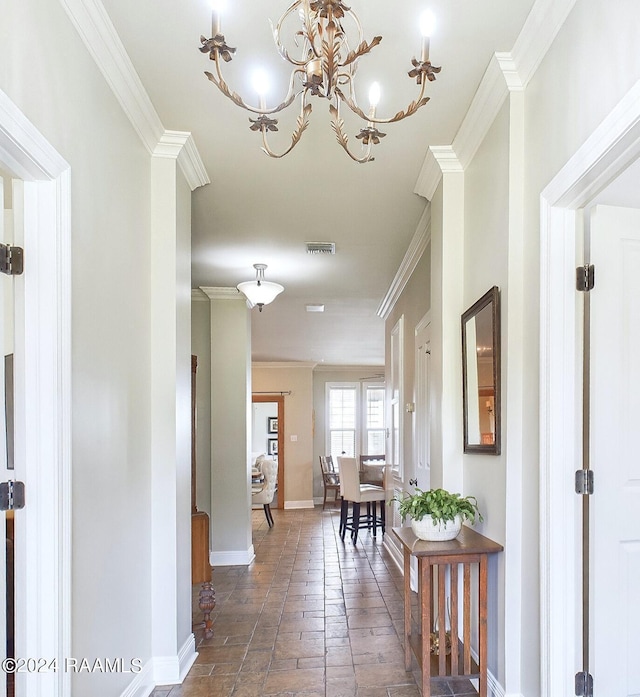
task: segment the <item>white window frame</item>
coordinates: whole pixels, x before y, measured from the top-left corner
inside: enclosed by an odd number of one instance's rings
[[[363,454],[367,454],[367,431],[379,429],[367,429],[367,415],[366,410],[368,389],[384,389],[384,381],[371,381],[369,382],[326,382],[325,387],[325,452],[331,455],[331,432],[336,429],[331,429],[330,410],[330,395],[332,389],[355,389],[355,421],[354,454],[356,458]],[[386,432],[386,423],[381,430]],[[369,453],[376,455],[385,453]]]

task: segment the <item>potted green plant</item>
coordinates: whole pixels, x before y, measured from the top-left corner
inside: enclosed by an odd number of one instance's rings
[[[452,493],[442,488],[423,491],[416,487],[414,495],[404,492],[402,497],[395,497],[390,501],[395,501],[399,504],[398,509],[404,523],[407,516],[411,517],[411,526],[417,538],[433,541],[441,541],[454,539],[460,532],[462,523],[465,519],[474,525],[476,519],[483,520],[478,508],[476,497],[472,496],[463,497],[457,493]]]

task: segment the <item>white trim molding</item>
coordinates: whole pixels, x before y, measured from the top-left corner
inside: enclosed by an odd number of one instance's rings
[[[209,300],[208,296],[199,288],[196,288],[191,290],[191,298],[192,302],[208,302]]]
[[[16,277],[16,305],[22,308],[15,334],[16,380],[22,383],[16,394],[16,442],[23,445],[16,452],[16,465],[21,467],[28,487],[28,507],[25,511],[21,553],[17,556],[16,576],[21,582],[16,594],[16,613],[21,617],[38,617],[38,622],[25,622],[26,632],[17,638],[16,655],[56,657],[61,664],[71,654],[71,556],[71,498],[72,494],[71,437],[71,179],[69,166],[4,92],[0,91],[0,162],[24,181],[15,183],[22,195],[14,197],[14,217],[21,218],[15,243],[25,248],[26,273]],[[35,697],[67,697],[71,694],[70,675],[63,671],[47,675],[25,674],[18,676],[18,690]]]
[[[171,131],[167,130],[163,133],[152,154],[155,157],[163,157],[171,159],[176,159],[192,191],[199,187],[210,183],[208,175],[195,144],[194,140],[190,132]]]
[[[410,279],[425,250],[431,238],[431,205],[428,201],[408,249],[398,270],[385,296],[381,302],[376,314],[384,320],[388,317]]]
[[[89,52],[148,151],[153,153],[165,130],[159,117],[130,59],[104,6],[100,0],[59,0],[67,13]]]
[[[238,300],[246,303],[246,297],[235,287],[211,287],[201,286],[200,289],[210,300]]]
[[[314,502],[312,498],[311,500],[289,501],[285,501],[284,505],[284,509],[288,510],[295,509],[308,509],[314,507]]]
[[[101,0],[59,0],[86,47],[137,133],[150,154],[157,155],[156,149],[165,147],[172,135],[180,137],[185,134],[178,132],[165,130],[158,114]],[[192,190],[211,182],[192,138],[189,133],[189,138],[178,162]]]
[[[572,694],[575,673],[579,668],[577,638],[579,630],[576,610],[579,606],[579,499],[568,484],[577,466],[581,436],[580,390],[577,382],[580,369],[577,358],[575,273],[576,233],[579,215],[577,209],[584,207],[634,160],[640,157],[640,80],[630,90],[541,193],[540,225],[541,229],[540,366],[540,554],[541,695]]]
[[[214,567],[225,566],[245,566],[253,562],[255,558],[255,551],[252,544],[247,550],[212,551],[210,553],[210,565]]]

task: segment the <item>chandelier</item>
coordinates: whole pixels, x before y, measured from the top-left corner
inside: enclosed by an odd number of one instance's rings
[[[312,108],[310,97],[328,100],[331,124],[339,144],[354,161],[361,163],[373,161],[372,146],[377,145],[386,134],[377,129],[379,125],[400,121],[414,114],[430,100],[424,95],[427,82],[434,81],[441,68],[433,66],[429,59],[429,40],[433,27],[433,15],[426,11],[421,18],[422,46],[420,59],[413,58],[409,77],[415,79],[419,89],[418,97],[404,109],[389,118],[380,118],[375,114],[381,92],[378,83],[373,83],[369,92],[369,110],[366,114],[358,105],[355,93],[355,77],[359,60],[381,42],[382,36],[375,36],[369,43],[364,39],[361,24],[356,14],[340,0],[296,0],[288,7],[275,26],[271,25],[276,46],[282,58],[292,66],[287,95],[281,103],[273,107],[267,107],[266,98],[267,83],[263,75],[253,82],[259,97],[258,106],[250,105],[238,94],[230,89],[222,74],[222,65],[232,60],[237,49],[229,46],[221,30],[220,0],[213,0],[212,27],[212,38],[200,37],[201,43],[200,52],[207,53],[215,65],[215,74],[205,70],[206,76],[236,105],[256,115],[256,118],[249,118],[251,130],[262,133],[262,150],[272,158],[282,158],[294,149],[308,126]],[[268,133],[278,131],[278,120],[272,117],[294,103],[299,98],[300,109],[289,146],[282,153],[273,152],[268,141]],[[341,115],[343,104],[365,123],[355,138],[361,142],[362,152],[358,155],[351,151]],[[285,46],[281,39],[283,25],[296,14],[300,22],[294,36],[294,43],[300,50],[300,57],[294,57]]]
[[[277,283],[264,280],[264,272],[268,265],[259,263],[252,266],[256,269],[256,280],[243,282],[237,285],[237,289],[244,294],[252,307],[257,306],[260,312],[262,312],[263,306],[272,302],[278,294],[284,291],[284,287]]]

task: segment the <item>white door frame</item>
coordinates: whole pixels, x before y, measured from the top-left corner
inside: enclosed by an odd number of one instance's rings
[[[27,516],[16,511],[16,578],[24,579],[25,585],[16,589],[16,616],[20,618],[20,626],[16,625],[16,656],[57,659],[61,667],[64,657],[71,657],[71,278],[70,167],[4,92],[0,91],[0,160],[5,168],[23,181],[23,221],[16,220],[16,231],[23,230],[24,239],[13,243],[25,248],[25,273],[16,284],[16,305],[23,308],[22,322],[17,316],[15,353],[16,357],[16,379],[24,376],[22,384],[16,386],[16,458],[23,458],[22,470],[25,474]],[[16,694],[37,697],[67,697],[70,693],[70,676],[61,669],[45,674],[23,673],[16,676]]]
[[[576,232],[581,223],[579,209],[584,207],[631,163],[640,156],[640,80],[631,89],[541,193],[540,306],[540,489],[541,695],[574,694],[574,675],[581,670],[579,613],[581,586],[580,552],[581,546],[580,497],[572,492],[573,472],[581,467],[581,385],[577,378],[581,367],[575,282],[576,254]]]

